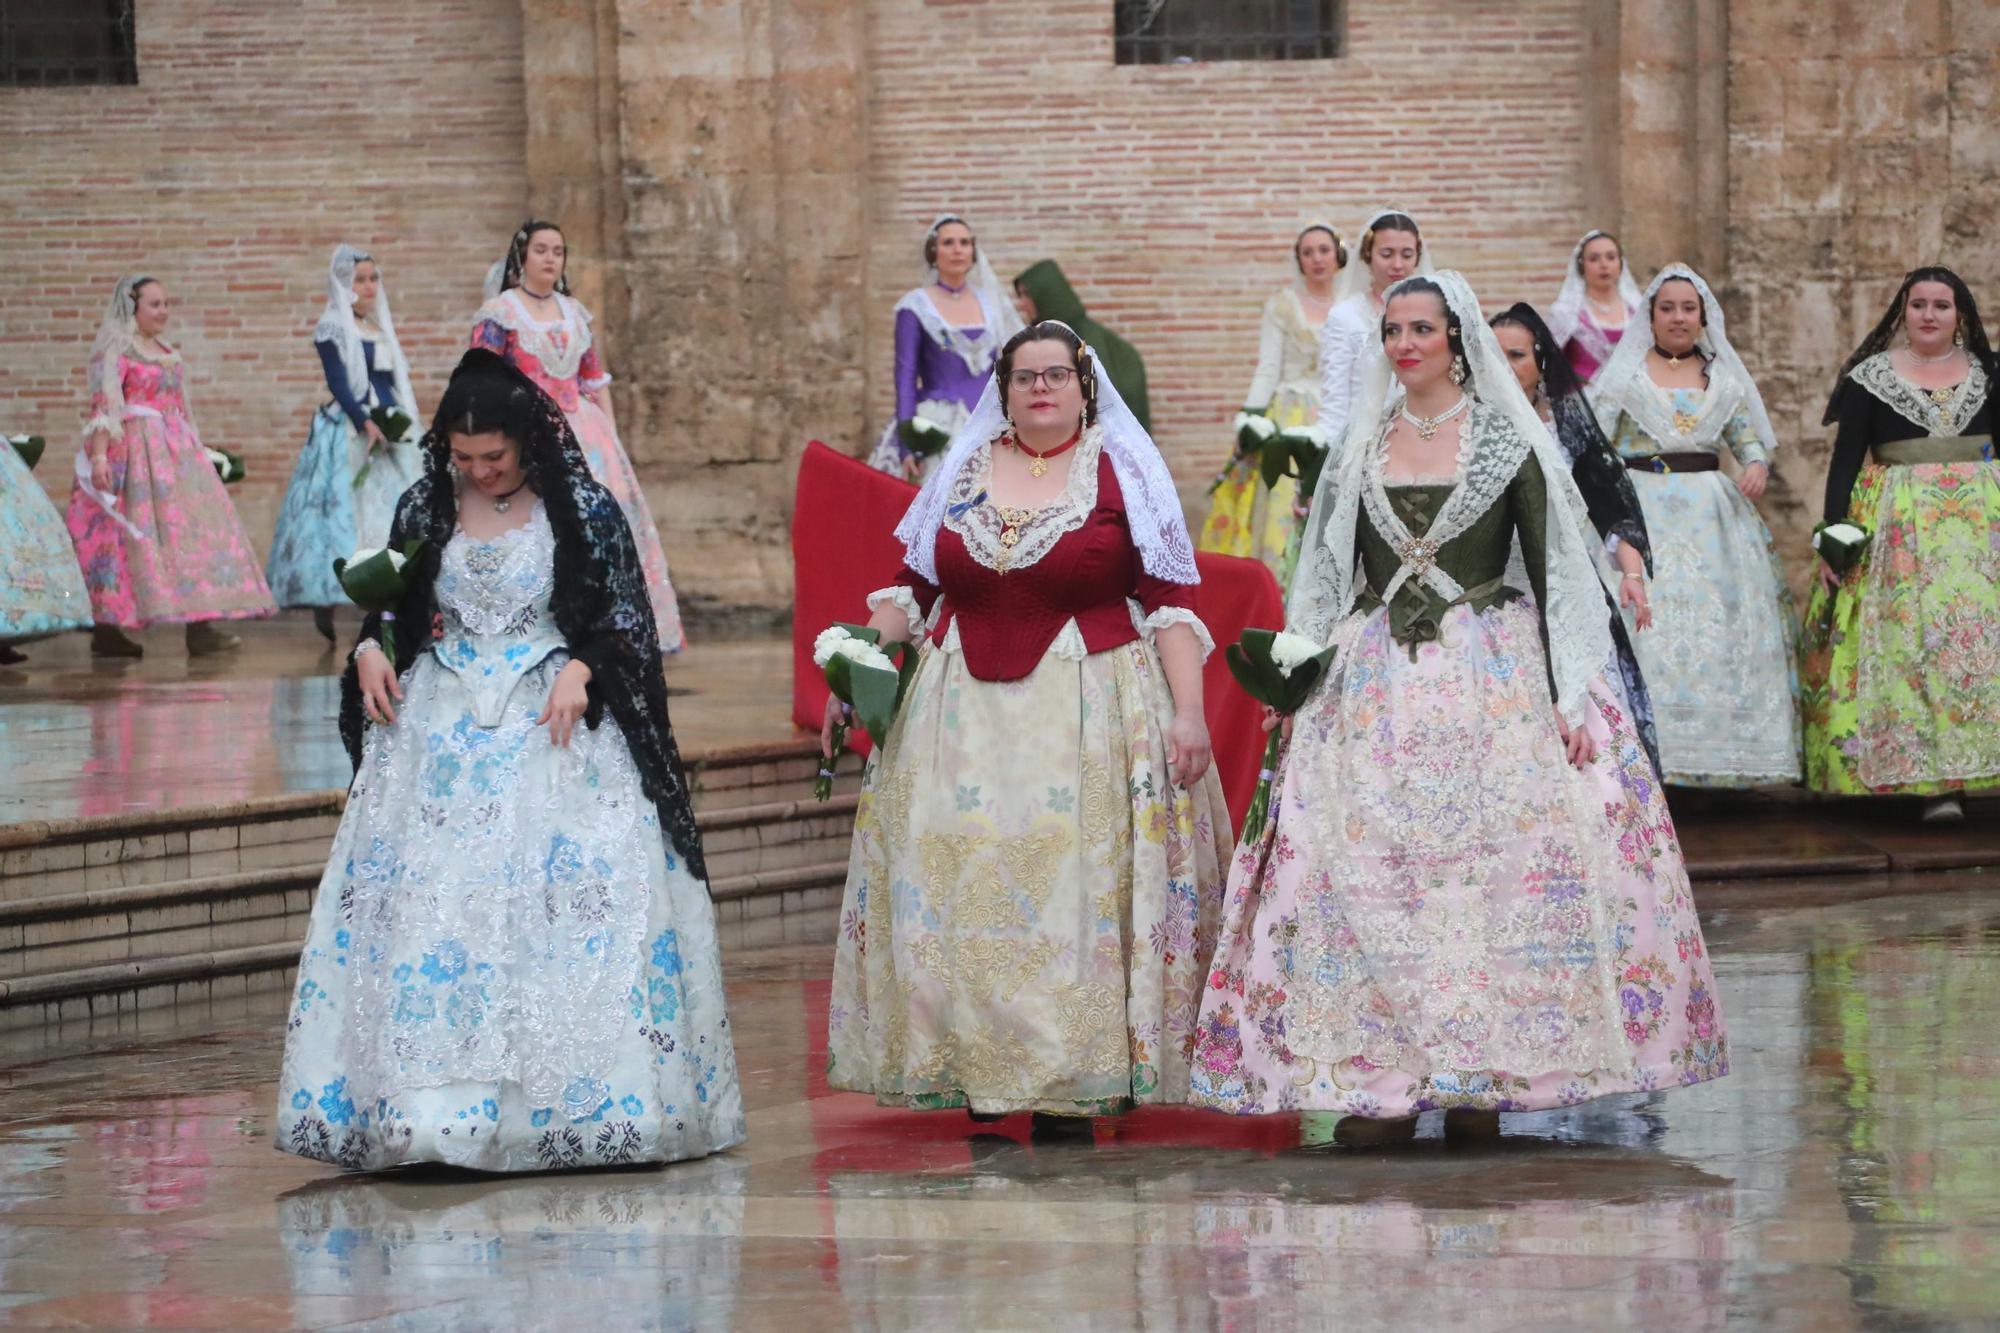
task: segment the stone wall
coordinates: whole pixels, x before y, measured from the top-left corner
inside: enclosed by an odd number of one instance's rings
[[[1762,504],[1800,589],[1808,571],[1805,542],[1821,508],[1832,431],[1818,424],[1837,369],[1885,308],[1908,268],[1939,261],[1957,270],[1985,303],[1989,335],[2000,315],[2000,234],[1992,227],[2000,192],[2000,6],[1958,0],[1763,0],[1729,6],[1729,189],[1725,294],[1736,342],[1763,389],[1782,447],[1772,495]]]
[[[117,276],[140,269],[162,278],[176,304],[169,336],[189,359],[191,395],[207,443],[245,454],[251,473],[235,496],[258,548],[267,547],[279,499],[314,408],[328,396],[308,338],[323,306],[328,253],[343,239],[373,247],[381,262],[419,397],[431,402],[464,342],[487,264],[499,253],[527,198],[521,19],[517,6],[484,0],[150,0],[138,6],[139,85],[70,89],[0,89],[5,190],[0,190],[0,280],[8,311],[0,331],[0,427],[50,437],[38,478],[66,500],[73,445],[84,414],[87,351]]]

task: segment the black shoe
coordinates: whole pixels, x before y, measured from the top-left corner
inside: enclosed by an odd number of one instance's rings
[[[336,642],[336,636],[334,618],[334,608],[330,606],[317,606],[312,609],[312,617],[315,628],[330,643]]]
[[[1087,1115],[1061,1115],[1034,1111],[1031,1118],[1031,1138],[1037,1143],[1094,1144],[1094,1121]]]
[[[967,1108],[968,1117],[974,1122],[980,1124],[988,1124],[1000,1122],[1006,1118],[1007,1113],[980,1112]]]

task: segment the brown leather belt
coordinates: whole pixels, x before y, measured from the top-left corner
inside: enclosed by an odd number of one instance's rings
[[[1703,452],[1673,452],[1626,458],[1624,462],[1628,470],[1656,473],[1674,473],[1714,471],[1720,469],[1719,455]]]

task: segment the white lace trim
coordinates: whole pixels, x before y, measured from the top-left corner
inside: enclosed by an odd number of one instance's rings
[[[438,577],[439,601],[473,634],[484,636],[519,633],[523,614],[549,598],[554,588],[554,536],[544,506],[537,500],[528,523],[485,540],[473,538],[460,528],[445,548]]]
[[[1778,443],[1759,390],[1726,335],[1723,311],[1705,280],[1684,264],[1674,263],[1660,270],[1642,295],[1642,307],[1648,305],[1664,281],[1683,280],[1694,286],[1702,300],[1707,321],[1696,344],[1709,358],[1706,397],[1691,422],[1674,410],[1670,391],[1658,387],[1646,368],[1654,340],[1642,332],[1622,339],[1591,386],[1591,400],[1607,438],[1614,435],[1621,410],[1663,448],[1677,451],[1716,446],[1739,411],[1746,415],[1768,458],[1776,453]]]
[[[926,333],[936,344],[957,355],[971,374],[982,375],[991,371],[1001,345],[1000,330],[1001,323],[994,309],[995,298],[977,286],[970,288],[982,311],[983,321],[978,337],[969,336],[964,329],[949,323],[938,309],[927,287],[911,289],[896,305],[895,312],[908,311],[916,316]]]
[[[1884,404],[1933,437],[1962,437],[1987,398],[1987,375],[1976,360],[1969,360],[1969,374],[1959,382],[1950,400],[1941,406],[1929,396],[1929,392],[1900,375],[1894,368],[1890,353],[1884,352],[1865,359],[1848,376]]]
[[[522,351],[534,357],[546,373],[558,380],[575,379],[583,357],[592,345],[591,316],[586,308],[569,296],[559,293],[555,296],[561,316],[545,324],[535,321],[521,304],[516,289],[510,289],[483,305],[475,318],[475,323],[493,322],[513,333]]]
[[[866,603],[871,614],[885,605],[892,606],[903,613],[907,618],[911,639],[920,638],[926,627],[926,620],[912,591],[904,585],[895,585],[869,593]]]
[[[961,469],[949,497],[945,525],[959,534],[971,556],[983,566],[1001,573],[1030,568],[1049,553],[1064,536],[1081,528],[1098,501],[1098,458],[1102,444],[1101,431],[1092,426],[1071,453],[1073,457],[1065,489],[1047,505],[1031,512],[1023,524],[1013,529],[1017,541],[1010,547],[1002,539],[1007,527],[999,507],[989,496],[992,442],[980,447]]]
[[[1175,624],[1185,624],[1193,630],[1200,647],[1201,660],[1205,663],[1215,649],[1215,642],[1206,625],[1194,611],[1182,607],[1164,606],[1147,615],[1139,602],[1128,598],[1128,605],[1135,628],[1157,652],[1159,631]]]

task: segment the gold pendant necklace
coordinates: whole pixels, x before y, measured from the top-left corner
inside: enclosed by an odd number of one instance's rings
[[[1469,395],[1463,395],[1448,409],[1434,416],[1424,417],[1412,414],[1406,402],[1400,415],[1412,425],[1421,440],[1427,442],[1433,439],[1444,424],[1466,408],[1470,400]]]

